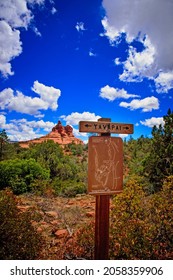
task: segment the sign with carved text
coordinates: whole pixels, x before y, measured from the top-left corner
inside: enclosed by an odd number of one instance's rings
[[[122,191],[123,185],[123,142],[120,137],[94,136],[89,137],[88,156],[88,190],[89,194],[102,195],[109,195],[118,193]]]
[[[133,132],[133,125],[131,124],[118,123],[106,122],[98,121],[100,122],[84,121],[80,121],[79,124],[79,131],[81,132],[85,132],[102,133],[108,133],[125,134],[132,134]]]

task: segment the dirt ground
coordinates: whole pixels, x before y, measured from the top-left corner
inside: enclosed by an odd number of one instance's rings
[[[78,252],[68,253],[70,247],[70,252],[76,250],[76,235],[81,228],[86,225],[94,221],[95,213],[95,197],[90,195],[78,195],[74,198],[69,198],[50,196],[41,196],[30,194],[20,196],[18,207],[21,211],[30,211],[33,217],[31,222],[34,227],[43,237],[45,241],[45,245],[40,255],[40,259],[67,259],[76,258],[73,256],[78,255]]]

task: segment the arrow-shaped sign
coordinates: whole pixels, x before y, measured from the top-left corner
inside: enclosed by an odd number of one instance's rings
[[[98,121],[100,122],[84,121],[80,121],[79,124],[79,131],[81,132],[85,132],[102,133],[108,133],[125,134],[132,134],[133,132],[133,124],[115,123],[110,122],[106,122]]]

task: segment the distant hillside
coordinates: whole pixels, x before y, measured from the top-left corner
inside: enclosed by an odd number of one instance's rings
[[[20,140],[19,145],[24,148],[28,148],[31,143],[36,143],[34,144],[41,143],[48,140],[52,140],[56,143],[61,144],[59,145],[64,145],[73,143],[78,144],[84,144],[83,141],[75,137],[73,133],[73,129],[70,125],[64,126],[62,125],[60,121],[58,121],[57,125],[56,125],[53,127],[51,132],[44,136],[31,140],[25,141],[21,141]]]

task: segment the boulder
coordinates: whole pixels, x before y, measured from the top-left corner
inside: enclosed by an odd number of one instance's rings
[[[57,230],[54,234],[57,238],[62,238],[67,236],[68,235],[68,231],[65,229],[61,229]]]

